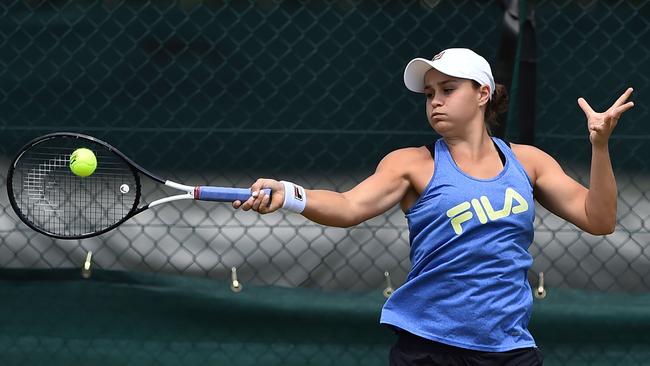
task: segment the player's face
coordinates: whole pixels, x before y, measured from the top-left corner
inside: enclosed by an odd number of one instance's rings
[[[426,97],[426,113],[430,124],[439,134],[444,135],[452,131],[460,132],[479,118],[482,122],[483,116],[483,112],[480,107],[486,104],[485,92],[485,87],[479,88],[475,88],[471,80],[452,77],[442,73],[434,69],[430,69],[425,75],[425,88],[424,93]]]

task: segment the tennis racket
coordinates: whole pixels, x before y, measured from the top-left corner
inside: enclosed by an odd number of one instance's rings
[[[7,176],[7,192],[12,207],[20,219],[31,228],[50,237],[65,239],[79,239],[99,235],[117,227],[132,217],[150,208],[169,202],[188,199],[221,202],[246,201],[251,195],[250,189],[207,186],[188,186],[158,177],[139,166],[110,144],[90,136],[64,132],[45,135],[32,140],[23,147],[11,164]],[[83,177],[75,175],[70,168],[70,156],[76,149],[84,147],[93,151],[97,160],[97,167],[91,176]],[[142,202],[141,176],[183,192],[155,200],[147,204]],[[267,188],[264,193],[271,194]]]

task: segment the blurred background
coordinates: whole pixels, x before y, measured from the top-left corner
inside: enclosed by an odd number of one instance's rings
[[[392,334],[376,325],[388,274],[394,288],[403,283],[410,266],[407,224],[399,208],[350,229],[323,227],[286,211],[262,216],[234,210],[227,204],[177,202],[155,208],[100,237],[75,241],[54,240],[32,231],[16,218],[5,193],[7,167],[20,148],[32,138],[53,131],[85,132],[108,142],[149,170],[179,183],[247,187],[259,176],[290,180],[307,187],[345,191],[372,173],[383,155],[402,147],[423,145],[437,138],[426,121],[422,96],[407,91],[402,80],[405,64],[414,57],[430,58],[445,47],[470,47],[491,62],[497,81],[509,87],[510,110],[495,133],[511,141],[533,144],[554,156],[571,176],[588,186],[591,148],[577,97],[585,97],[596,110],[605,110],[630,85],[636,107],[623,117],[609,143],[619,191],[617,230],[609,236],[592,236],[537,206],[530,282],[536,288],[542,271],[548,296],[537,301],[532,326],[549,364],[643,364],[650,351],[642,330],[649,325],[650,253],[647,218],[650,214],[647,110],[650,61],[650,1],[360,1],[234,1],[200,0],[164,1],[7,0],[0,4],[0,261],[7,322],[0,330],[0,346],[14,364],[69,363],[77,357],[94,357],[96,364],[351,364],[385,364]],[[84,282],[77,272],[91,251],[94,276]],[[88,319],[105,319],[94,336],[76,316],[84,313]],[[247,290],[235,294],[228,289],[233,267]],[[145,183],[145,202],[168,194],[155,185]],[[173,332],[178,307],[196,314]],[[243,323],[214,316],[213,309],[238,313]],[[218,330],[201,328],[209,320],[231,324]],[[151,343],[167,321],[170,337]],[[139,319],[144,325],[136,330],[128,319]],[[312,339],[299,332],[308,326],[311,334]]]

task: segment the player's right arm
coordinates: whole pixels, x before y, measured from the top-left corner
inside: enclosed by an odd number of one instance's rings
[[[342,193],[325,190],[305,190],[306,198],[306,205],[302,215],[310,220],[323,225],[341,227],[350,227],[383,213],[400,202],[410,187],[408,170],[414,159],[415,151],[411,147],[394,151],[385,156],[378,165],[375,172],[352,189]],[[238,201],[233,203],[233,207],[242,209],[246,211],[252,209],[261,213],[269,213],[281,208],[284,200],[284,185],[276,180],[263,178],[257,180],[251,187],[253,195],[250,199],[242,203]],[[262,188],[270,188],[272,192],[271,197],[263,194]]]

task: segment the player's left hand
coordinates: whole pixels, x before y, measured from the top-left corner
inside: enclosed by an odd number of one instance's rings
[[[584,98],[578,98],[578,104],[584,112],[587,118],[589,135],[590,140],[593,146],[603,146],[607,145],[608,140],[613,130],[616,126],[622,114],[633,107],[634,103],[630,101],[626,102],[634,90],[630,87],[623,93],[609,109],[604,112],[598,113],[594,111]]]

